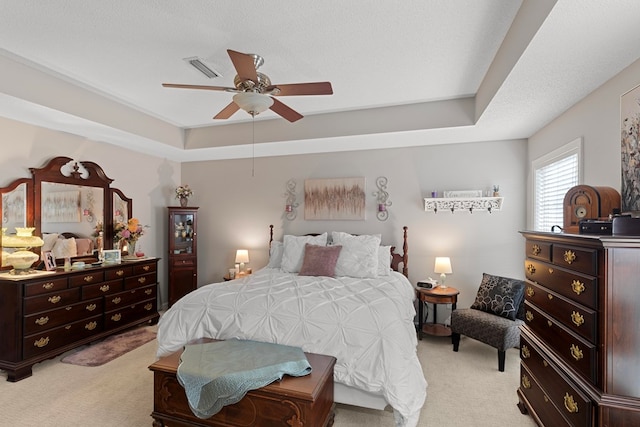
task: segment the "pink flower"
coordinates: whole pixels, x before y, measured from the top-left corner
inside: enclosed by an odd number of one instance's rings
[[[127,239],[129,238],[131,233],[130,232],[128,229],[124,229],[122,232],[122,236],[123,238]]]

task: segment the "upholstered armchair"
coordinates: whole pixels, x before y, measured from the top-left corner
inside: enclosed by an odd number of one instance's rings
[[[498,354],[498,370],[504,373],[506,352],[507,349],[519,346],[520,334],[520,327],[524,322],[524,293],[525,283],[521,280],[491,275],[484,272],[482,281],[474,302],[470,308],[454,310],[451,315],[451,324],[453,351],[458,352],[461,334],[497,348]]]

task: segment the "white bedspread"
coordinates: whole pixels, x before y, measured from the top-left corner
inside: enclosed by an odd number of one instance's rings
[[[382,395],[394,410],[398,427],[414,427],[426,397],[426,381],[416,353],[417,340],[413,321],[415,314],[413,302],[415,295],[413,287],[403,275],[393,272],[388,276],[372,279],[311,277],[282,272],[278,269],[265,268],[247,277],[227,282],[207,285],[185,296],[163,314],[159,322],[157,355],[161,357],[180,349],[188,342],[201,337],[220,339],[233,338],[268,342],[300,347],[307,352],[331,355],[337,358],[334,374],[336,382]]]

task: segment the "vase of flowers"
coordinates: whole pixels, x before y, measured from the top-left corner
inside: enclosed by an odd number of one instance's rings
[[[188,199],[193,193],[192,189],[190,189],[189,185],[183,185],[185,186],[180,185],[182,186],[177,187],[175,193],[176,191],[176,197],[179,201],[181,207],[187,207],[188,201]]]
[[[144,233],[144,229],[149,227],[146,225],[142,226],[137,218],[131,218],[125,223],[121,222],[117,222],[115,228],[115,236],[122,246],[126,242],[128,255],[130,257],[136,257],[135,252],[135,247],[138,240]]]

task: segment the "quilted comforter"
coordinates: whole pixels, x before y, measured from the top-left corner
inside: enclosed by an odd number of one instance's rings
[[[201,337],[220,339],[234,338],[268,342],[300,347],[307,352],[331,355],[337,358],[333,380],[346,385],[382,395],[393,409],[397,427],[412,427],[417,424],[420,411],[426,397],[426,381],[416,353],[417,340],[413,321],[415,314],[413,302],[415,295],[412,285],[402,274],[394,272],[387,276],[371,279],[312,277],[283,272],[279,269],[266,268],[246,277],[227,282],[206,285],[188,294],[171,307],[160,319],[158,333],[158,358],[179,350],[188,342]]]

